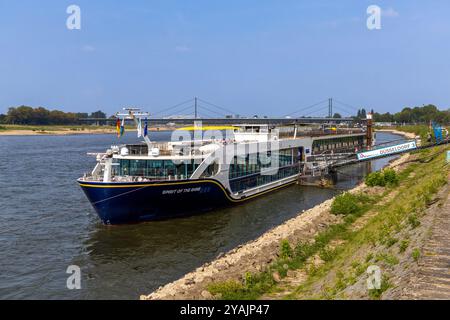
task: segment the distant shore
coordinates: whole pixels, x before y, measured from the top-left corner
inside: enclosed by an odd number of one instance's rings
[[[111,127],[100,126],[96,127],[56,126],[22,126],[4,125],[0,125],[0,136],[23,136],[46,135],[69,135],[92,134],[116,134],[117,132],[115,128]],[[172,130],[175,128],[169,127],[157,127],[147,129],[152,132],[157,131],[163,131]],[[126,128],[125,131],[136,131],[136,128]]]

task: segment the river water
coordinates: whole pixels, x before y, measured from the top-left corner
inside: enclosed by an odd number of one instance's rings
[[[0,136],[0,299],[138,299],[140,294],[147,294],[161,285],[177,279],[193,269],[240,244],[256,238],[271,228],[335,195],[339,190],[353,187],[368,170],[377,170],[387,164],[388,158],[341,168],[336,189],[325,189],[295,185],[237,206],[220,209],[201,215],[172,220],[111,227],[102,225],[75,180],[92,169],[96,160],[86,152],[102,152],[112,144],[118,143],[115,135],[74,135],[67,136]],[[81,290],[67,290],[68,265],[79,265],[82,275]],[[377,143],[399,139],[399,136],[387,133],[377,133]],[[152,133],[152,139],[159,140],[169,137],[167,132]],[[133,134],[126,134],[119,143],[137,141]]]

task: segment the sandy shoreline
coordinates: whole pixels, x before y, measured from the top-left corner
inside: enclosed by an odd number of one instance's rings
[[[3,130],[5,131],[0,130],[0,136],[37,136],[42,135],[49,136],[72,135],[82,135],[111,134],[117,134],[116,128],[106,129],[96,129],[74,130],[69,129],[53,130]],[[164,128],[152,128],[148,130],[151,132],[161,131],[174,130],[172,129]],[[136,129],[126,129],[126,132],[136,132]]]
[[[241,281],[245,272],[257,272],[262,270],[278,257],[280,241],[286,239],[290,242],[307,241],[312,240],[316,234],[330,226],[339,222],[341,218],[330,213],[330,208],[334,197],[310,209],[300,213],[295,217],[270,230],[254,240],[241,245],[216,259],[203,265],[179,279],[163,286],[148,295],[140,295],[141,300],[198,299],[213,299],[213,297],[206,289],[210,283],[231,280]],[[408,153],[390,163],[387,167],[395,167],[403,163],[409,158]],[[366,187],[363,182],[348,192],[354,193],[363,191]]]
[[[407,132],[400,131],[393,129],[378,129],[374,132],[388,132],[394,134],[401,135],[408,139],[415,139],[417,137],[416,134]]]
[[[99,130],[62,130],[48,131],[44,130],[40,131],[34,130],[12,130],[0,131],[0,136],[31,136],[44,135],[48,136],[55,135],[69,135],[92,134],[111,134],[116,132],[112,130],[101,129]]]

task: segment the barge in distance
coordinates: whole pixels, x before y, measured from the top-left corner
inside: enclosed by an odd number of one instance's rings
[[[144,139],[143,143],[113,146],[104,153],[97,153],[97,163],[94,169],[77,180],[89,200],[104,224],[117,224],[166,219],[205,212],[219,207],[238,204],[294,183],[302,175],[320,165],[320,159],[325,154],[354,154],[355,150],[372,144],[371,131],[369,136],[364,128],[329,126],[322,125],[316,128],[302,126],[298,124],[276,127],[266,124],[240,124],[232,127],[232,137],[228,139],[207,139],[164,142],[152,142],[146,133],[141,135]],[[141,120],[149,115],[132,109],[125,113],[116,115],[125,119],[132,119],[141,131]]]

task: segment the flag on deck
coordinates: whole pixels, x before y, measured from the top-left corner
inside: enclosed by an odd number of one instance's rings
[[[123,118],[121,123],[120,130],[120,135],[121,137],[124,133],[124,129],[125,119]]]
[[[141,120],[139,117],[138,121],[137,134],[137,136],[138,138],[142,136],[142,129]]]
[[[116,126],[117,136],[120,137],[120,133],[121,123],[119,118],[117,118],[116,122]]]
[[[145,138],[148,134],[148,125],[147,118],[145,119],[144,132],[144,136]]]

